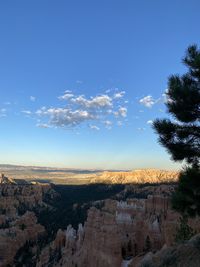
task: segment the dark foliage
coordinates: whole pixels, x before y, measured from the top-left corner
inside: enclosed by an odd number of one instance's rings
[[[159,141],[168,151],[172,156],[173,159],[177,161],[181,161],[185,159],[188,163],[199,164],[200,152],[200,79],[200,50],[198,50],[196,46],[189,46],[186,56],[183,61],[189,69],[187,73],[182,76],[174,75],[169,78],[168,85],[167,100],[166,104],[169,112],[174,118],[176,122],[164,119],[165,120],[156,120],[153,125],[156,131],[159,135]]]
[[[195,231],[188,225],[188,220],[187,216],[182,216],[180,219],[180,224],[178,228],[177,229],[177,234],[176,232],[175,240],[177,243],[181,243],[188,240],[194,235],[195,235]]]
[[[200,52],[196,45],[188,47],[185,59],[184,57],[183,62],[188,68],[188,72],[183,76],[175,75],[169,77],[168,84],[167,100],[166,103],[168,111],[174,118],[174,122],[168,119],[158,120],[160,119],[155,120],[153,126],[159,136],[159,141],[167,150],[172,155],[172,159],[176,161],[185,161],[189,166],[181,172],[178,188],[173,198],[173,207],[177,210],[192,216],[200,213]]]
[[[185,213],[192,217],[196,215],[200,215],[200,170],[198,167],[194,168],[189,167],[182,171],[180,175],[178,187],[175,194],[173,196],[172,200],[172,204],[173,208],[182,213]]]

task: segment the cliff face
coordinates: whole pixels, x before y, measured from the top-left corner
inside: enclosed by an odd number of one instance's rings
[[[37,223],[37,219],[34,213],[30,212],[26,212],[24,215],[10,223],[9,227],[8,227],[4,229],[0,229],[0,266],[5,267],[3,266],[8,266],[9,264],[13,266],[13,262],[16,255],[19,249],[24,247],[27,242],[33,242],[37,240],[37,239],[45,233],[45,231],[44,227]]]
[[[45,233],[45,228],[41,225],[37,223],[37,218],[34,213],[26,210],[32,210],[35,208],[40,209],[44,209],[48,206],[45,202],[45,198],[54,198],[56,193],[52,190],[50,185],[34,184],[19,184],[15,183],[12,179],[2,176],[0,184],[0,266],[16,266],[14,262],[18,252],[24,248],[28,244],[34,244],[38,239],[43,237]]]
[[[135,256],[149,249],[154,250],[160,249],[165,243],[170,244],[172,243],[174,238],[173,236],[177,223],[178,215],[172,212],[169,208],[169,199],[161,196],[153,196],[155,197],[150,197],[146,200],[131,199],[125,202],[107,201],[104,209],[100,211],[94,208],[91,209],[88,214],[88,218],[84,228],[85,234],[85,238],[81,252],[82,260],[80,266],[86,266],[90,267],[94,266],[101,267],[121,266],[122,260]],[[78,265],[79,261],[76,262]]]
[[[59,233],[61,242],[58,242],[58,237],[51,245],[51,249],[47,246],[43,252],[37,267],[50,266],[48,262],[51,262],[51,266],[84,267],[121,267],[124,260],[137,257],[137,255],[151,251],[157,251],[163,247],[163,245],[169,246],[174,243],[174,238],[178,224],[179,215],[170,209],[170,198],[162,195],[152,195],[145,199],[129,199],[126,201],[121,201],[109,200],[105,201],[105,206],[100,210],[93,207],[89,210],[87,220],[84,227],[80,226],[77,232],[70,225],[67,230]],[[59,250],[59,258],[57,262],[53,262],[48,260]],[[198,220],[194,219],[191,223],[197,231],[200,231]]]
[[[94,183],[108,183],[112,184],[116,183],[118,184],[123,183],[121,184],[134,183],[154,183],[169,182],[173,182],[177,181],[179,173],[174,171],[165,171],[153,169],[145,169],[143,170],[136,170],[129,172],[105,172],[101,175],[94,178],[89,182]]]
[[[5,184],[7,183],[4,183],[0,185],[0,214],[4,215],[9,218],[14,218],[20,213],[24,213],[27,209],[31,209],[35,207],[39,207],[46,206],[44,199],[46,197],[54,198],[56,193],[52,190],[50,185],[46,184],[25,184],[21,185],[11,183]]]

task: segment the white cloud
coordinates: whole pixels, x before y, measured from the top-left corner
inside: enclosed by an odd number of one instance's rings
[[[7,115],[7,109],[5,108],[1,108],[0,111],[0,117],[6,117]]]
[[[47,124],[43,123],[38,123],[36,126],[40,128],[50,128],[51,126]]]
[[[7,116],[6,111],[7,113],[7,109],[3,108],[1,108],[0,111],[0,117],[6,117]]]
[[[44,106],[42,107],[35,112],[36,114],[36,115],[40,116],[44,115],[44,111],[45,112],[47,108]]]
[[[122,121],[117,121],[117,125],[120,126],[124,125],[123,124]]]
[[[139,103],[143,105],[148,108],[150,108],[158,101],[156,100],[150,95],[149,95],[147,96],[146,96],[139,100]]]
[[[111,109],[109,109],[105,112],[108,114],[113,114],[113,110]]]
[[[103,122],[105,125],[110,126],[112,125],[112,122],[108,120],[107,120]]]
[[[169,103],[173,103],[173,100],[169,97],[168,93],[169,91],[168,87],[167,89],[165,89],[164,93],[162,95],[163,101],[165,104]]]
[[[152,125],[153,124],[153,120],[148,120],[147,123],[148,124]]]
[[[119,99],[123,97],[125,95],[125,91],[120,91],[122,92],[115,93],[113,98],[115,99]]]
[[[21,112],[27,115],[31,115],[33,113],[31,111],[27,110],[22,110]]]
[[[33,102],[35,102],[36,98],[35,96],[30,96],[30,100]]]
[[[67,100],[73,97],[74,95],[71,93],[67,92],[67,94],[65,91],[65,94],[61,96],[58,97],[58,99],[63,100]]]
[[[71,91],[67,90],[63,95],[58,97],[61,100],[67,100],[65,107],[42,107],[34,113],[41,118],[41,124],[45,124],[50,125],[53,127],[69,128],[78,126],[87,122],[88,128],[95,130],[100,130],[95,124],[95,122],[102,123],[104,124],[106,128],[110,129],[114,121],[118,117],[125,118],[127,115],[127,108],[122,106],[117,109],[119,96],[115,97],[107,94],[101,94],[87,98],[86,96],[82,95],[74,95]],[[121,99],[124,92],[120,92],[120,99],[122,105],[123,103]]]
[[[95,125],[90,125],[90,127],[89,125],[90,129],[96,130],[99,131],[101,129]]]
[[[127,108],[123,107],[120,107],[118,111],[119,115],[123,117],[126,117],[127,115]]]
[[[112,128],[112,124],[113,124],[111,121],[107,120],[103,122],[106,128],[110,130]]]
[[[127,108],[125,107],[120,107],[118,110],[118,111],[113,112],[116,117],[119,117],[120,116],[125,118],[127,115]]]
[[[92,99],[87,99],[83,96],[82,95],[75,98],[72,98],[72,102],[81,106],[85,108],[90,108],[88,109],[97,108],[109,108],[113,106],[112,102],[112,98],[110,96],[106,95],[101,95],[94,97],[90,98]]]
[[[140,127],[136,129],[139,131],[145,131],[146,129],[147,128]]]
[[[50,124],[54,125],[55,126],[62,127],[71,126],[75,126],[85,121],[91,120],[95,119],[95,115],[85,110],[76,110],[72,111],[71,109],[67,108],[50,108],[48,109],[41,109],[36,111],[36,114],[38,114],[41,116],[49,116],[50,118]]]

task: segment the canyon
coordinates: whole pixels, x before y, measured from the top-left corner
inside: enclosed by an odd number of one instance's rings
[[[93,180],[89,185],[79,186],[59,186],[34,182],[30,182],[9,178],[2,174],[0,181],[0,266],[4,267],[8,266],[59,267],[57,266],[72,267],[124,267],[161,266],[169,255],[174,255],[174,261],[179,260],[184,250],[189,249],[199,265],[198,243],[200,238],[198,235],[186,244],[177,245],[175,238],[180,222],[180,215],[171,208],[171,197],[176,187],[177,173],[154,170],[139,170],[134,172],[122,173],[105,172],[100,176],[104,184],[98,184]],[[194,230],[196,234],[200,233],[199,217],[188,220],[189,226]],[[168,259],[168,266],[172,267]],[[125,178],[125,184],[122,183]]]
[[[93,207],[89,209],[87,220],[83,226],[80,224],[77,231],[70,226],[64,231],[59,231],[54,241],[42,251],[37,267],[49,266],[49,259],[54,259],[53,255],[58,251],[60,255],[58,262],[51,262],[52,266],[81,267],[112,267],[110,266],[121,267],[126,262],[131,267],[135,267],[145,254],[151,251],[155,253],[164,247],[167,248],[175,244],[175,237],[180,215],[170,208],[170,200],[168,196],[158,195],[151,195],[146,199],[129,199],[125,201],[106,200],[103,207],[99,209]],[[199,219],[195,218],[188,223],[198,232],[200,231]]]

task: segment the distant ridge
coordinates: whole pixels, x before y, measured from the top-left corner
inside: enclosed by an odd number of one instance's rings
[[[121,171],[126,172],[126,170],[114,170],[110,169],[106,170],[100,169],[92,169],[74,168],[56,167],[38,166],[26,166],[22,165],[4,164],[0,164],[0,170],[4,171],[15,170],[19,170],[17,171],[23,170],[40,171],[45,171],[50,172],[54,171],[65,172],[73,172],[82,173],[80,172],[87,173],[95,172],[112,171]],[[128,171],[130,171],[129,169]]]
[[[90,180],[91,183],[104,183],[115,184],[119,184],[138,183],[136,184],[143,183],[154,183],[171,182],[175,182],[178,180],[179,172],[173,171],[169,171],[153,169],[137,169],[139,170],[135,170],[127,172],[109,172],[107,171],[102,173],[102,175],[95,177]]]
[[[99,183],[114,184],[149,183],[177,182],[178,177],[179,173],[176,171],[171,171],[155,169],[136,169],[131,171],[111,170],[92,170],[70,169],[47,167],[37,167],[12,165],[4,164],[0,164],[0,173],[4,173],[8,177],[13,177],[12,183],[22,184],[26,182],[30,183],[32,181],[44,183],[67,184],[82,184]],[[6,183],[5,181],[0,183]],[[9,183],[9,180],[6,181]]]

